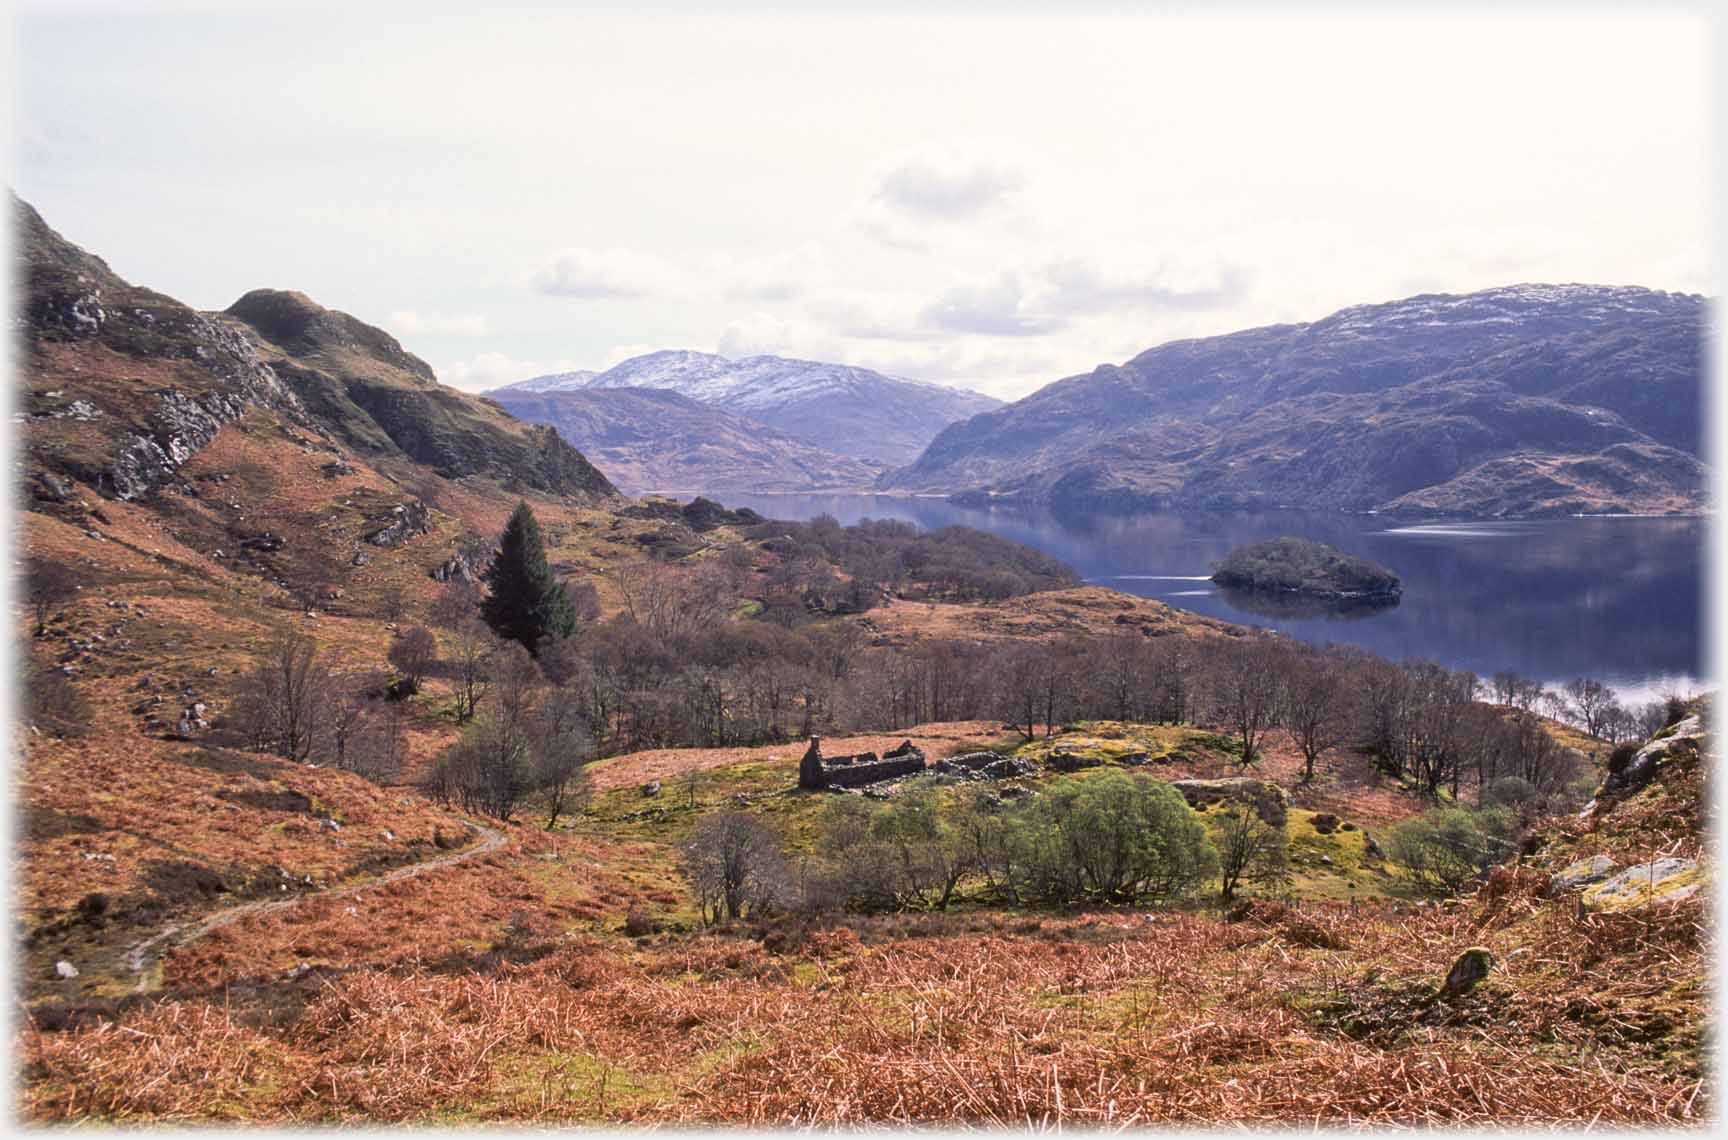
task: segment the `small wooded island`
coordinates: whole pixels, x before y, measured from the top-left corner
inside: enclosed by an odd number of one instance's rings
[[[1295,594],[1307,597],[1348,602],[1381,600],[1394,602],[1401,594],[1401,580],[1395,572],[1374,562],[1345,553],[1327,545],[1298,537],[1286,536],[1234,548],[1216,567],[1210,580],[1224,588],[1247,591]]]

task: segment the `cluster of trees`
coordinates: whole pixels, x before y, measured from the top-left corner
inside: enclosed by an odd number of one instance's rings
[[[706,818],[683,846],[685,872],[710,922],[771,909],[866,912],[900,909],[946,909],[963,883],[974,883],[985,897],[1013,905],[1059,907],[1094,904],[1170,904],[1190,899],[1214,882],[1227,903],[1245,882],[1275,882],[1285,871],[1285,833],[1242,807],[1219,811],[1212,833],[1171,785],[1142,774],[1108,771],[1085,778],[1058,778],[1040,795],[1005,802],[986,789],[961,789],[948,796],[935,786],[915,783],[887,802],[838,795],[824,807],[816,852],[796,862],[786,856],[779,836],[762,818],[734,811]]]
[[[460,803],[464,809],[506,819],[529,797],[538,795],[546,811],[546,828],[553,828],[562,814],[579,810],[589,793],[584,766],[593,758],[593,743],[573,691],[550,685],[532,658],[517,643],[505,642],[497,647],[489,671],[485,708],[469,702],[471,717],[458,742],[436,758],[422,786],[432,797],[443,803]]]
[[[1595,678],[1577,677],[1553,689],[1509,670],[1494,673],[1485,685],[1485,692],[1494,702],[1526,712],[1538,711],[1571,724],[1592,736],[1613,743],[1648,737],[1683,714],[1686,697],[1678,693],[1667,694],[1636,708],[1629,709],[1622,704],[1611,688]]]
[[[357,667],[337,653],[320,649],[313,638],[285,627],[275,630],[266,640],[257,663],[235,686],[229,708],[219,725],[218,740],[249,750],[272,753],[294,761],[334,766],[382,783],[398,778],[406,753],[406,710],[399,701],[390,700],[390,677],[380,669]]]
[[[1380,594],[1396,592],[1401,584],[1397,575],[1382,565],[1337,550],[1322,543],[1296,537],[1280,537],[1236,548],[1216,565],[1212,580],[1220,585],[1247,590],[1275,590],[1330,594]]]
[[[808,522],[767,521],[749,529],[746,536],[760,541],[812,589],[830,596],[824,599],[830,608],[844,605],[850,613],[877,604],[883,587],[901,597],[962,602],[1000,600],[1025,594],[1077,585],[1080,579],[1069,566],[1030,547],[972,528],[954,525],[926,532],[903,520],[866,520],[843,528],[833,516],[822,515]]]
[[[1575,681],[1556,693],[1507,673],[1482,684],[1475,676],[1416,659],[1395,664],[1356,648],[1314,648],[1273,636],[1230,638],[1147,637],[1135,631],[1040,642],[925,642],[907,648],[869,644],[854,622],[810,618],[810,606],[797,603],[798,620],[780,620],[768,605],[752,619],[742,602],[755,584],[748,558],[725,555],[678,563],[635,562],[612,571],[622,611],[602,622],[592,584],[571,589],[553,579],[532,514],[524,504],[513,516],[486,574],[491,590],[450,582],[421,625],[403,628],[389,649],[394,674],[384,679],[319,659],[306,639],[278,638],[243,687],[231,719],[246,740],[286,756],[390,774],[401,755],[399,699],[435,675],[448,679],[464,740],[438,763],[433,792],[477,809],[506,815],[530,795],[546,792],[555,818],[571,784],[559,768],[569,760],[649,748],[749,746],[859,729],[886,730],[942,720],[999,719],[1031,738],[1077,720],[1211,723],[1227,728],[1244,767],[1257,760],[1269,731],[1284,728],[1304,755],[1309,780],[1330,750],[1347,746],[1371,751],[1385,770],[1430,794],[1494,796],[1523,808],[1564,798],[1579,779],[1577,757],[1557,744],[1534,714],[1559,711],[1608,740],[1618,724],[1612,693],[1595,681]],[[792,527],[792,539],[876,582],[935,572],[923,582],[956,581],[943,567],[960,552],[987,553],[1003,540],[953,528],[927,537],[897,522],[846,527],[821,519]],[[1042,556],[1007,543],[1016,553],[1005,564],[1036,569]]]

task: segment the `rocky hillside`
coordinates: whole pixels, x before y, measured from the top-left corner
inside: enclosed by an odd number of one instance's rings
[[[521,420],[553,426],[565,440],[596,460],[626,493],[801,491],[868,487],[882,471],[881,464],[820,448],[763,423],[704,404],[664,388],[608,388],[538,391],[514,388],[492,394],[500,406]]]
[[[1527,516],[1581,512],[1695,513],[1705,501],[1699,408],[1706,301],[1694,295],[1583,285],[1520,285],[1465,295],[1430,295],[1347,309],[1322,320],[1165,344],[1127,361],[1053,383],[1033,395],[945,429],[916,462],[883,478],[884,488],[1018,497],[1064,507],[1101,509],[1289,507],[1383,511],[1413,515]]]
[[[665,350],[634,357],[596,375],[577,372],[528,380],[503,390],[558,391],[610,388],[662,388],[765,424],[841,455],[893,465],[912,462],[943,427],[1001,405],[998,400],[978,393],[889,376],[863,368],[762,355],[733,360],[718,355],[680,350]]]
[[[104,262],[61,237],[29,205],[15,201],[21,299],[21,365],[28,378],[25,394],[27,477],[49,499],[65,498],[81,482],[114,499],[136,499],[175,479],[182,466],[248,410],[271,413],[299,431],[325,437],[324,447],[400,467],[399,477],[414,477],[422,464],[448,480],[474,476],[515,487],[591,500],[616,493],[603,475],[549,429],[522,424],[488,401],[439,385],[428,366],[379,329],[320,306],[298,293],[261,290],[247,294],[224,313],[204,313],[120,279]]]

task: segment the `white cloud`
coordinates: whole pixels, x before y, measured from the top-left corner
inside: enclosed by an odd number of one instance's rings
[[[536,290],[550,295],[585,298],[633,297],[665,293],[675,290],[680,282],[680,274],[670,265],[654,255],[618,248],[599,250],[575,247],[563,250],[532,276],[532,285]]]
[[[551,373],[576,370],[581,366],[566,358],[550,362],[514,358],[503,352],[487,351],[466,360],[451,361],[436,370],[440,380],[450,386],[470,391],[481,391]]]
[[[952,150],[926,147],[904,154],[878,169],[862,197],[842,219],[842,228],[859,231],[887,246],[904,251],[926,251],[936,244],[950,244],[981,223],[1014,225],[1019,212],[1021,192],[1029,182],[1020,164]]]
[[[1136,264],[1092,261],[1076,257],[1059,257],[1045,264],[1038,273],[1044,290],[1039,302],[1052,313],[1085,314],[1124,308],[1141,308],[1157,310],[1199,310],[1219,308],[1239,303],[1245,294],[1251,277],[1243,267],[1219,262],[1205,264],[1185,263],[1169,258],[1149,257]]]
[[[951,220],[974,217],[1004,203],[1007,198],[1025,185],[1026,176],[1018,167],[1005,162],[940,150],[924,150],[905,155],[879,175],[872,200],[908,214],[928,218]]]
[[[846,350],[841,339],[830,331],[807,322],[758,311],[731,321],[726,325],[717,341],[716,350],[719,354],[733,358],[757,355],[775,355],[796,358],[846,363]]]
[[[715,259],[715,275],[733,295],[764,301],[784,301],[794,299],[829,281],[833,275],[825,251],[817,242],[806,242],[789,250],[754,258],[742,258],[722,254]]]
[[[411,310],[398,310],[389,314],[384,323],[387,329],[399,336],[428,335],[443,335],[473,337],[486,335],[490,329],[485,316],[477,314],[426,314]]]
[[[1037,314],[1029,303],[1029,297],[1018,274],[1004,273],[992,280],[962,284],[946,290],[920,312],[920,322],[933,329],[957,333],[974,333],[995,336],[1036,336],[1058,331],[1065,323],[1060,317]]]

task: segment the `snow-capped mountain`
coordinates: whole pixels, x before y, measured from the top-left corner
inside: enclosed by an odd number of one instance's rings
[[[543,392],[623,388],[666,388],[696,401],[751,418],[840,454],[891,464],[910,463],[943,426],[1001,405],[1000,401],[978,393],[887,375],[859,367],[762,355],[733,360],[721,355],[684,350],[664,350],[633,357],[601,373],[572,372],[531,379],[501,390]]]
[[[1299,507],[1432,514],[1528,515],[1602,511],[1693,512],[1703,503],[1700,397],[1707,302],[1700,296],[1629,287],[1521,284],[1461,295],[1431,294],[1344,309],[1320,320],[1162,344],[1125,362],[1055,382],[1019,401],[945,429],[916,463],[883,477],[885,488],[1017,497],[1070,507]]]
[[[491,391],[532,392],[542,392],[578,389],[600,373],[592,370],[576,370],[540,376],[494,389]]]

